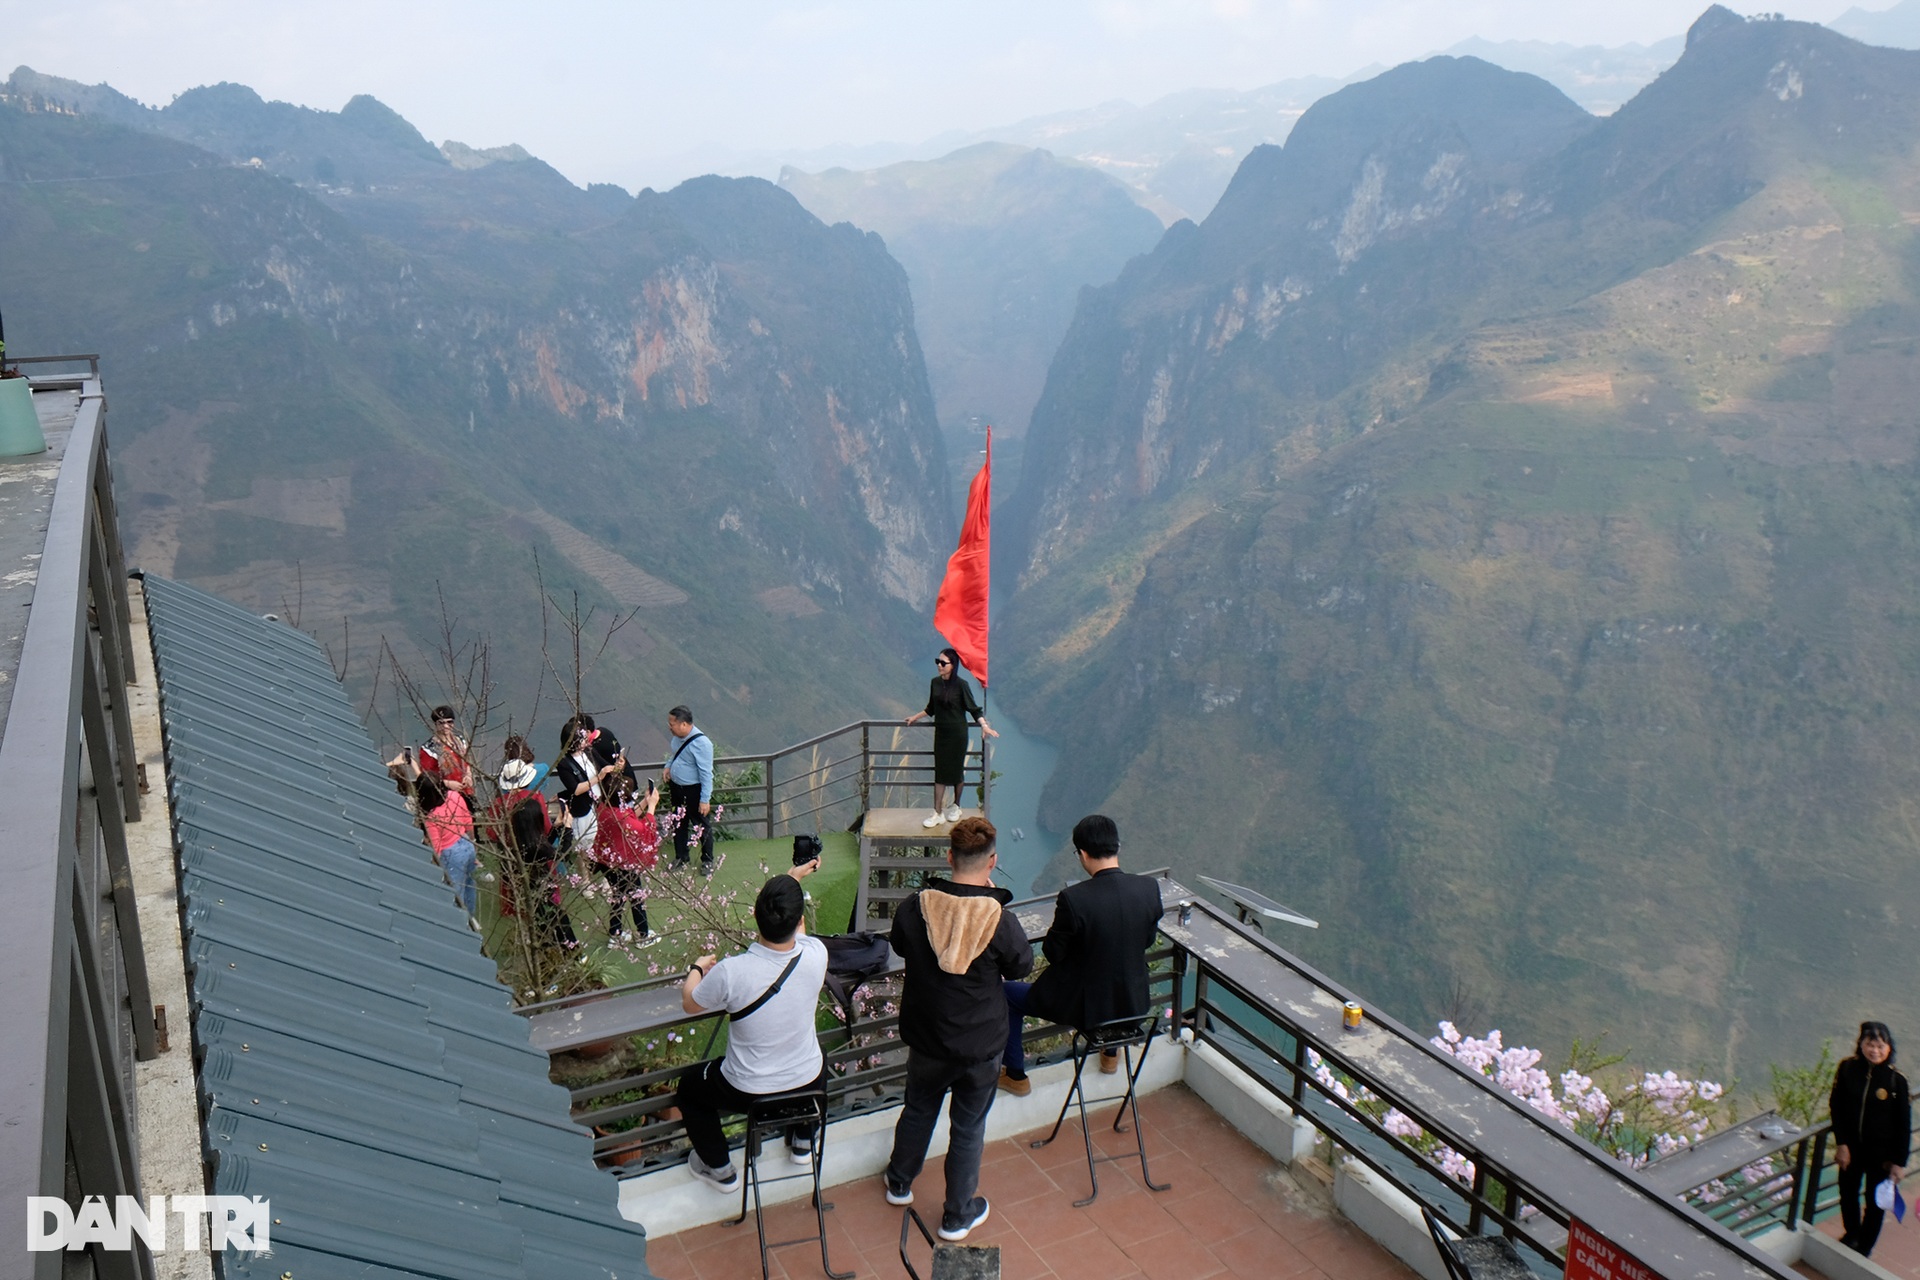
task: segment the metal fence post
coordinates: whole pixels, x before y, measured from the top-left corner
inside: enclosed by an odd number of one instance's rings
[[[1810,1225],[1815,1222],[1819,1189],[1824,1164],[1827,1141],[1830,1131],[1824,1129],[1815,1136],[1812,1154],[1808,1164],[1802,1203],[1803,1221]]]
[[[982,732],[981,739],[981,808],[983,816],[990,816],[989,807],[992,774],[991,765],[991,740]]]
[[[1808,1140],[1803,1138],[1795,1145],[1795,1158],[1785,1222],[1791,1229],[1797,1221],[1803,1194],[1803,1182],[1807,1166],[1808,1154]]]

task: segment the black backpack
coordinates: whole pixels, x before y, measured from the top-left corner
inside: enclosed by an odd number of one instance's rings
[[[844,1011],[849,1025],[856,1021],[857,1011],[853,1004],[853,992],[865,981],[884,972],[890,966],[892,955],[888,939],[868,930],[835,935],[824,935],[819,939],[827,949],[829,963],[824,985]]]

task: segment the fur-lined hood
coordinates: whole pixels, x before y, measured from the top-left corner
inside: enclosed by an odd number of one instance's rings
[[[964,974],[993,940],[999,927],[1003,903],[1011,900],[1011,892],[996,887],[961,885],[934,879],[924,887],[919,896],[929,941],[941,970],[950,974]]]

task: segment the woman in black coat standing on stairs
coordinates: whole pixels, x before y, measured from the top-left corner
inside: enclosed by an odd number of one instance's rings
[[[1911,1112],[1907,1080],[1895,1066],[1895,1046],[1891,1032],[1884,1022],[1862,1022],[1853,1055],[1839,1063],[1829,1101],[1844,1232],[1842,1242],[1864,1256],[1870,1255],[1882,1226],[1884,1212],[1874,1201],[1874,1191],[1884,1179],[1901,1180],[1910,1152]]]

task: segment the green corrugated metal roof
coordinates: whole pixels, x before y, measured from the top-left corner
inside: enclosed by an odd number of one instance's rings
[[[199,1084],[214,1194],[261,1195],[273,1200],[272,1257],[226,1253],[227,1277],[407,1277],[648,1280],[642,1230],[616,1213],[617,1183],[592,1165],[590,1135],[569,1121],[568,1094],[556,1085],[452,897],[325,657],[311,637],[181,584],[149,576],[144,583],[160,690],[175,843],[180,861]]]

